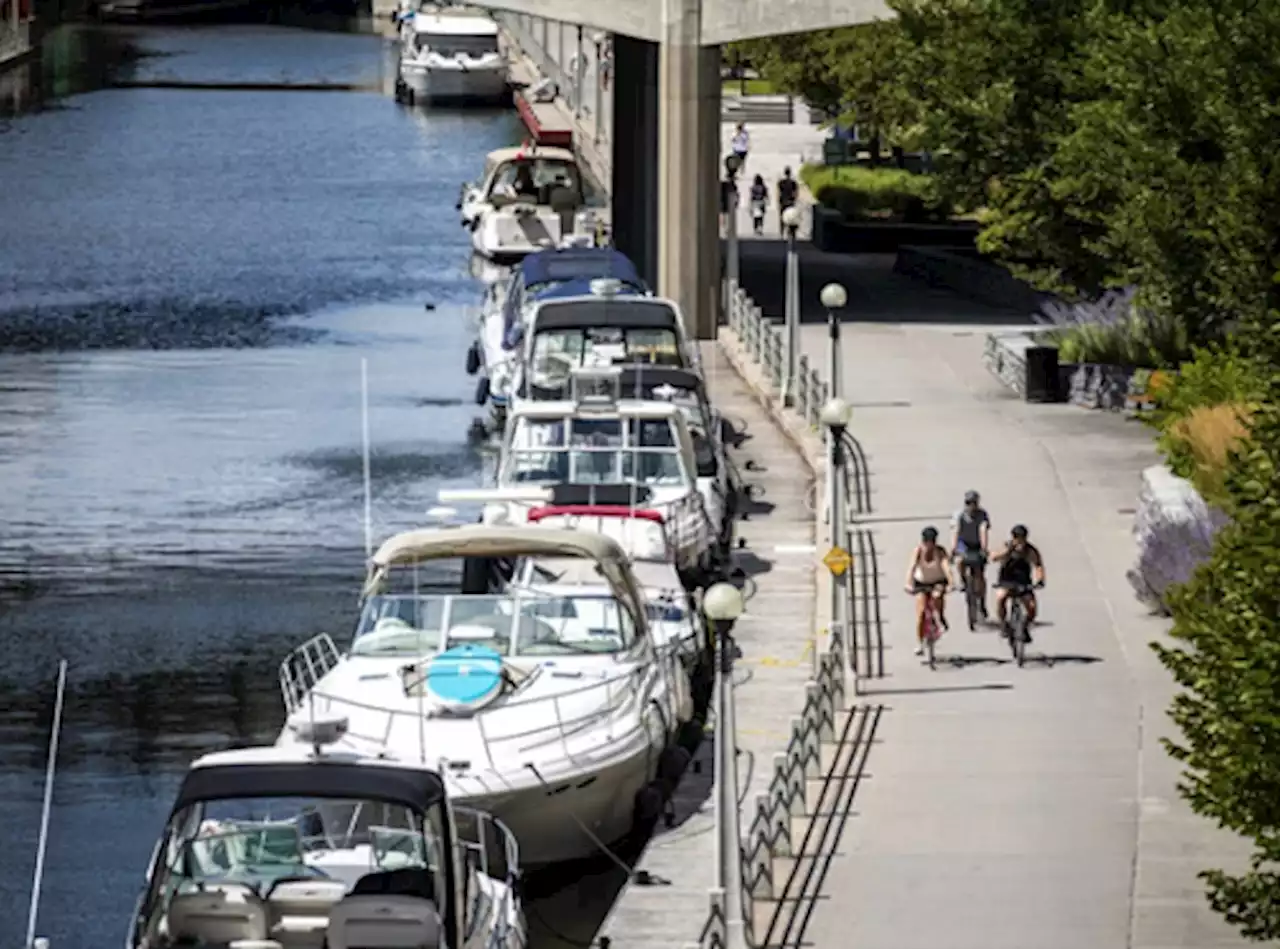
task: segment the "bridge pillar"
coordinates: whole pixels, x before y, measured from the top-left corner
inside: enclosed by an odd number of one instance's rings
[[[634,262],[640,275],[654,288],[658,286],[658,160],[659,97],[658,92],[658,44],[617,34],[613,39],[613,79],[612,184],[611,188],[613,243]]]
[[[720,276],[718,227],[720,106],[719,47],[700,47],[701,0],[664,0],[664,36],[659,55],[658,214],[658,291],[681,305],[690,334],[702,339],[713,338],[716,332]]]

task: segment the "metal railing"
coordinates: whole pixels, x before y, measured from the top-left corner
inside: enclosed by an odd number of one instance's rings
[[[761,367],[775,392],[781,392],[787,367],[787,355],[784,334],[780,325],[764,315],[762,310],[735,281],[729,280],[725,303],[728,324],[741,341],[751,359]],[[819,415],[830,396],[830,387],[812,367],[807,355],[799,354],[797,358],[798,371],[794,386],[794,398],[791,406],[806,423],[816,429],[819,424]]]
[[[718,868],[717,880],[729,884],[740,878],[744,889],[742,925],[728,918],[726,907],[737,902],[727,898],[724,885],[710,891],[708,917],[695,949],[741,949],[801,945],[808,919],[838,841],[854,790],[860,781],[883,707],[854,703],[858,682],[862,678],[884,675],[877,555],[872,535],[839,516],[833,525],[828,515],[829,541],[854,555],[850,578],[836,587],[845,607],[843,618],[833,615],[826,647],[818,652],[815,676],[807,683],[801,715],[792,720],[786,749],[774,756],[772,776],[765,792],[758,794],[741,845],[741,876]],[[747,358],[759,367],[775,399],[784,403],[783,388],[790,356],[795,356],[796,374],[783,410],[794,412],[811,430],[820,427],[820,412],[833,392],[804,355],[787,353],[784,328],[768,318],[735,281],[728,281],[724,298],[725,316]],[[871,512],[872,495],[867,458],[856,438],[846,430],[832,459],[841,464],[837,474],[827,467],[841,508],[852,516]]]
[[[519,896],[520,863],[518,842],[506,825],[488,813],[453,804],[452,808],[458,844],[467,867],[501,884],[496,903],[486,914],[483,907],[483,899],[494,894],[471,893],[468,909],[468,927],[479,925],[486,915],[495,922],[487,941],[488,946],[519,948],[527,945],[524,927],[520,925]]]

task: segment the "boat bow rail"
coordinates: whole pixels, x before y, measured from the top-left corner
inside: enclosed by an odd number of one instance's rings
[[[495,772],[514,764],[525,766],[521,756],[533,751],[545,753],[545,759],[578,762],[603,744],[625,746],[633,737],[646,731],[646,710],[653,688],[645,688],[650,669],[656,669],[658,681],[666,686],[666,694],[673,697],[673,659],[661,656],[656,666],[645,665],[556,694],[504,701],[467,717],[475,725],[484,751],[484,763]],[[346,715],[351,723],[346,735],[381,749],[390,749],[397,722],[411,723],[408,734],[417,734],[418,721],[429,717],[434,703],[406,699],[406,705],[398,708],[359,701],[313,689],[289,711],[291,715],[310,703],[316,715]],[[616,721],[620,726],[586,749],[582,740],[591,729]],[[542,667],[535,674],[563,677],[573,674]],[[670,728],[672,709],[662,708],[661,713],[669,719],[663,724]],[[454,774],[464,773],[461,761],[454,761]],[[456,716],[439,716],[435,721],[457,720]],[[530,728],[529,721],[545,722]]]
[[[326,633],[322,633],[303,643],[286,656],[279,666],[279,682],[283,701],[287,715],[291,715],[301,707],[309,694],[326,674],[340,662],[341,654],[331,636]]]

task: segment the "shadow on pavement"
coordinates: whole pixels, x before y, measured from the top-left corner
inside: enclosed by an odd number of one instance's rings
[[[836,254],[823,252],[807,243],[800,243],[801,322],[824,322],[827,316],[818,299],[823,285],[834,281],[845,285],[849,299],[841,320],[845,322],[898,324],[907,323],[944,323],[958,325],[993,324],[1024,325],[1032,321],[1029,314],[998,308],[966,299],[949,290],[931,287],[920,281],[893,272],[895,254]],[[785,244],[779,240],[757,240],[741,242],[739,271],[743,288],[768,316],[780,318],[784,314]]]

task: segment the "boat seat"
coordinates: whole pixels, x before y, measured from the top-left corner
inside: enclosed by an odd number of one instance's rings
[[[268,936],[268,914],[264,901],[249,887],[240,883],[205,884],[198,889],[179,892],[172,897],[167,912],[167,930],[173,942],[194,942],[201,945],[225,945],[244,940],[266,940]]]
[[[336,880],[315,879],[311,880],[285,880],[275,884],[267,894],[266,901],[269,915],[270,935],[284,949],[322,949],[329,924],[329,912],[346,894],[346,885]]]
[[[441,918],[434,901],[421,897],[403,895],[353,894],[344,898],[331,910],[328,937],[328,949],[439,949],[443,938]]]

